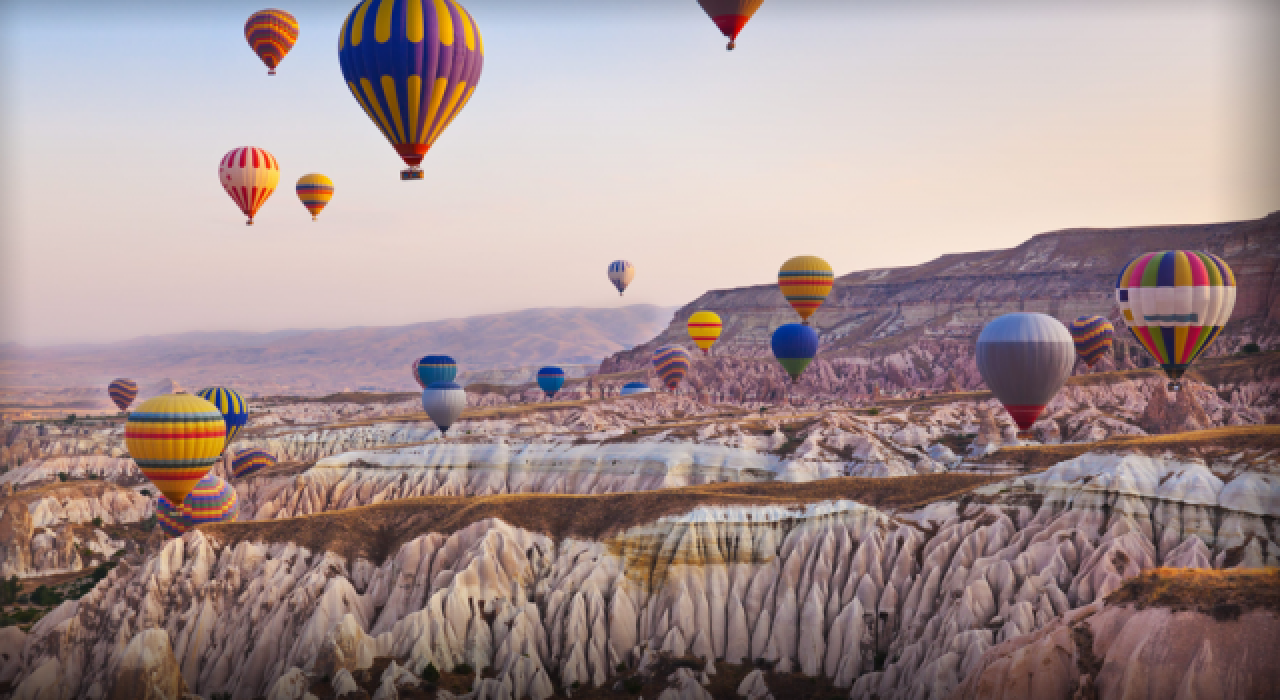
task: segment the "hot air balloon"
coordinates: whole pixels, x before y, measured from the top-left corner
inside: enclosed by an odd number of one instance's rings
[[[466,406],[467,401],[465,389],[453,382],[438,382],[430,385],[422,392],[422,405],[427,414],[443,434],[454,424],[461,415]]]
[[[249,17],[245,24],[244,31],[246,39],[252,49],[268,68],[268,75],[276,75],[276,68],[296,42],[299,32],[299,26],[294,16],[287,12],[276,9],[267,9],[255,13]]]
[[[1071,373],[1075,362],[1075,348],[1071,335],[1059,321],[1048,315],[1022,312],[1003,315],[989,322],[981,332],[976,345],[976,362],[983,379],[1022,431],[1028,431]]]
[[[353,96],[410,168],[401,172],[401,180],[423,179],[420,162],[442,132],[468,102],[479,79],[483,64],[483,41],[473,18],[454,0],[366,0],[357,4],[342,25],[339,41],[339,57],[343,77]]]
[[[650,387],[645,382],[628,382],[620,390],[620,396],[628,396],[645,393],[650,393],[651,391]]]
[[[221,387],[211,387],[200,390],[197,395],[213,404],[221,413],[225,419],[226,435],[224,447],[232,442],[247,422],[248,418],[248,408],[242,397],[234,390]]]
[[[546,394],[549,399],[555,398],[554,396],[564,384],[566,376],[564,371],[558,367],[549,366],[540,368],[536,376],[538,385]]]
[[[727,50],[733,50],[736,45],[736,38],[746,24],[762,4],[764,0],[698,0],[700,5],[721,31],[730,40],[727,46]]]
[[[457,365],[452,357],[445,355],[427,355],[415,361],[412,370],[415,379],[423,389],[435,383],[442,382],[452,382],[457,376]]]
[[[129,416],[125,429],[126,447],[141,471],[171,503],[181,505],[187,495],[218,458],[225,446],[226,430],[223,414],[213,404],[197,396],[182,394],[170,394],[146,400]]]
[[[275,466],[277,462],[272,454],[264,450],[256,448],[239,451],[232,463],[233,478],[238,479],[245,478],[263,469]]]
[[[635,274],[634,266],[630,262],[623,260],[617,260],[609,264],[608,271],[608,278],[618,290],[621,296],[634,278]]]
[[[137,383],[130,379],[121,378],[111,382],[108,387],[108,392],[111,399],[121,412],[127,410],[135,398],[138,392]]]
[[[775,357],[795,383],[817,354],[819,346],[819,334],[809,326],[794,323],[782,325],[774,331],[771,340],[771,348]]]
[[[179,537],[186,532],[189,526],[186,514],[181,507],[175,507],[165,496],[161,495],[157,497],[155,512],[156,523],[165,534],[170,537]]]
[[[188,529],[199,525],[235,521],[238,511],[238,498],[236,490],[223,479],[213,474],[208,474],[198,482],[187,497],[182,508],[185,515]]]
[[[1204,252],[1175,250],[1147,253],[1130,262],[1121,272],[1116,282],[1116,297],[1126,324],[1133,335],[1160,365],[1170,380],[1169,389],[1177,390],[1184,372],[1217,337],[1231,316],[1236,296],[1236,281],[1230,267],[1218,256]]]
[[[800,316],[807,326],[809,319],[822,304],[832,288],[834,278],[832,268],[823,259],[813,256],[797,256],[785,262],[779,271],[778,280],[779,287],[787,301]]]
[[[674,391],[686,375],[691,362],[691,356],[686,349],[678,345],[667,345],[658,348],[653,354],[652,363],[663,384],[670,390]]]
[[[1112,324],[1105,318],[1101,316],[1081,316],[1067,325],[1074,341],[1077,353],[1090,369],[1112,347],[1114,331]]]
[[[334,188],[332,180],[323,174],[313,173],[302,176],[296,184],[296,192],[300,200],[313,217],[313,221],[317,220],[318,215],[327,205],[333,196]]]
[[[223,187],[248,218],[247,225],[252,225],[254,217],[266,200],[273,193],[279,182],[280,174],[279,164],[273,156],[263,149],[252,147],[234,148],[226,154],[220,163],[219,170],[219,179]]]
[[[709,350],[721,334],[722,325],[720,317],[712,311],[698,311],[691,315],[687,324],[688,332],[695,343],[705,354],[709,354]]]

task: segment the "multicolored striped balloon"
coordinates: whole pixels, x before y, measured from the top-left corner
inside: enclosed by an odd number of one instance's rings
[[[121,378],[113,381],[108,385],[108,392],[111,399],[120,411],[126,411],[138,394],[138,388],[136,382],[130,379]]]
[[[716,313],[704,310],[696,312],[691,315],[687,323],[687,329],[694,342],[705,354],[709,354],[709,350],[721,334],[722,326],[721,319]]]
[[[736,45],[736,38],[747,23],[762,4],[764,0],[698,0],[699,4],[722,32],[730,40],[727,46],[727,50],[733,50]]]
[[[635,275],[635,268],[631,262],[624,260],[617,260],[609,264],[608,271],[608,278],[618,291],[621,297],[625,290],[633,280]]]
[[[248,407],[242,397],[232,389],[220,387],[211,387],[200,390],[197,395],[213,404],[221,413],[225,419],[226,434],[225,445],[229,445],[248,422]]]
[[[213,474],[208,474],[198,482],[187,497],[182,508],[189,529],[199,525],[234,521],[238,513],[238,496],[235,488],[221,478]]]
[[[245,478],[257,472],[270,467],[274,467],[277,463],[275,457],[267,451],[257,448],[251,448],[238,452],[232,463],[233,478],[238,479]]]
[[[1218,336],[1230,317],[1236,298],[1236,281],[1230,268],[1220,257],[1205,252],[1175,250],[1147,253],[1140,256],[1124,267],[1117,278],[1116,299],[1129,330],[1158,363],[1173,383],[1173,389],[1188,368]]]
[[[247,225],[252,225],[254,217],[276,188],[280,179],[280,170],[278,162],[271,154],[263,149],[254,147],[243,147],[230,150],[219,163],[219,180],[228,194],[248,218]]]
[[[817,354],[820,343],[819,334],[809,326],[794,323],[783,325],[776,329],[771,338],[771,348],[775,357],[795,383]]]
[[[1068,324],[1068,329],[1074,341],[1077,353],[1090,369],[1105,354],[1111,349],[1113,343],[1114,327],[1104,316],[1081,316]]]
[[[169,394],[147,400],[131,413],[125,426],[125,442],[130,455],[143,473],[171,503],[181,504],[197,482],[205,476],[225,447],[226,429],[222,413],[211,403],[200,397],[184,394]]]
[[[293,15],[282,10],[274,9],[267,9],[255,13],[249,17],[244,26],[244,34],[251,48],[268,68],[268,75],[276,75],[275,69],[295,44],[299,34],[299,25]]]
[[[484,48],[478,27],[464,8],[453,0],[365,0],[356,5],[343,23],[339,39],[339,57],[343,77],[353,96],[410,168],[400,174],[403,180],[422,179],[420,161],[470,99],[482,72]]]
[[[161,495],[157,497],[155,512],[156,523],[165,534],[170,537],[179,537],[185,533],[189,526],[186,514],[180,507],[175,507],[165,496]]]
[[[536,379],[539,386],[546,394],[548,398],[554,398],[554,396],[564,384],[566,376],[564,370],[558,367],[550,366],[540,368],[537,372]]]
[[[457,364],[452,357],[445,355],[427,355],[413,362],[412,371],[416,382],[424,389],[435,383],[446,382],[452,382],[457,376]]]
[[[786,261],[779,271],[778,280],[779,287],[787,301],[800,316],[806,325],[809,319],[823,303],[830,292],[834,281],[833,269],[824,260],[815,256],[798,256]]]
[[[678,345],[667,345],[658,348],[654,353],[652,359],[653,366],[666,387],[674,392],[686,375],[691,363],[691,355],[686,349]]]
[[[313,173],[302,176],[296,183],[296,192],[300,200],[313,217],[313,221],[317,220],[317,216],[328,204],[334,194],[334,185],[331,179],[322,174]]]

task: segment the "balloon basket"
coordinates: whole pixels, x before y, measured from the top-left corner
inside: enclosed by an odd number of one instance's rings
[[[420,180],[424,180],[424,172],[420,168],[412,167],[401,171],[400,175],[401,181]]]
[[[735,49],[736,45],[735,41],[731,40],[727,45],[726,50],[731,51]]]

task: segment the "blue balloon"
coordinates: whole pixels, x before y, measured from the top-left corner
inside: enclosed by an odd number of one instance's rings
[[[793,323],[780,326],[774,333],[771,340],[772,352],[795,383],[817,354],[820,343],[818,333],[810,326]]]
[[[566,376],[564,371],[560,368],[551,366],[547,366],[540,369],[537,374],[537,382],[540,388],[547,394],[548,398],[552,398],[564,384]]]
[[[622,387],[620,393],[621,396],[628,396],[636,394],[651,392],[651,388],[644,382],[629,382]]]
[[[415,379],[424,389],[435,383],[451,382],[456,378],[457,372],[456,362],[452,357],[445,355],[426,355],[413,363],[413,371]]]

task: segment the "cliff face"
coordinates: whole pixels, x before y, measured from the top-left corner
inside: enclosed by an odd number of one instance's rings
[[[811,320],[822,336],[821,354],[828,358],[851,357],[870,361],[872,375],[886,388],[944,385],[933,376],[955,373],[961,388],[973,388],[972,345],[983,325],[996,316],[1015,311],[1043,312],[1065,321],[1090,314],[1106,315],[1121,329],[1113,298],[1115,276],[1129,260],[1146,251],[1176,248],[1204,250],[1223,256],[1235,271],[1239,290],[1232,323],[1210,353],[1236,351],[1244,342],[1257,341],[1268,348],[1280,341],[1280,215],[1279,211],[1259,220],[1206,225],[1074,230],[1039,234],[1020,246],[1006,250],[947,255],[915,267],[858,271],[839,277],[828,299]],[[704,308],[718,312],[726,325],[714,353],[721,357],[770,357],[769,336],[775,327],[798,320],[773,283],[736,289],[710,291],[679,310],[669,327],[650,342],[607,358],[601,366],[601,374],[645,369],[654,348],[665,343],[680,343],[692,348],[685,325],[691,313]],[[930,376],[914,377],[885,365],[884,359],[894,355],[930,357]],[[1125,333],[1116,334],[1121,351],[1113,361],[1120,369],[1143,364],[1145,355]]]

